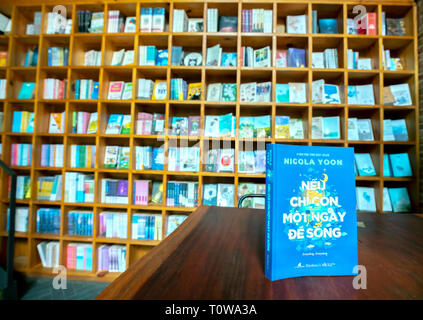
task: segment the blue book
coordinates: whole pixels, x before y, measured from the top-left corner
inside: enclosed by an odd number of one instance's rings
[[[353,268],[358,265],[357,250],[356,195],[354,169],[354,148],[268,144],[266,150],[266,220],[265,243],[265,276],[272,280],[304,276],[337,276],[354,275]]]
[[[329,19],[319,19],[318,24],[319,22],[319,33],[333,34],[337,34],[338,32],[337,24],[337,20],[332,18],[327,18]]]
[[[371,157],[369,153],[355,153],[354,155],[358,172],[359,176],[374,176],[377,174],[376,173]]]
[[[86,246],[86,261],[85,270],[91,271],[92,269],[92,247],[93,246],[90,245]]]
[[[276,92],[276,102],[281,103],[288,103],[290,102],[289,97],[289,84],[276,84],[275,90]]]
[[[94,81],[93,83],[93,87],[91,99],[95,99],[94,100],[98,99],[99,95],[99,81]]]
[[[288,67],[304,68],[306,66],[305,59],[305,49],[289,48],[288,51],[288,59],[287,63]]]
[[[222,53],[221,62],[221,66],[224,67],[236,67],[237,63],[237,54],[236,52],[232,52],[230,53]]]
[[[33,99],[34,96],[35,82],[23,82],[19,93],[17,98],[20,99]]]
[[[153,155],[152,166],[152,170],[163,170],[164,168],[164,148],[160,147],[156,147],[158,148],[153,148]]]
[[[322,130],[323,139],[340,139],[340,118],[337,116],[333,117],[323,117],[323,121]]]
[[[38,46],[35,46],[33,52],[32,56],[32,60],[30,66],[37,66],[38,58]]]
[[[171,59],[171,65],[180,65],[182,57],[183,51],[181,46],[173,46],[172,49],[171,54],[172,52]]]
[[[322,102],[329,104],[340,104],[341,102],[340,100],[339,89],[338,85],[326,84],[324,84],[324,101]]]
[[[157,51],[156,64],[158,66],[167,66],[168,64],[168,49],[162,49]]]
[[[53,49],[52,47],[48,47],[48,66],[52,66],[52,63]]]
[[[12,131],[13,132],[20,132],[21,130],[22,112],[20,111],[15,111],[13,114]]]
[[[411,210],[411,206],[410,199],[408,193],[407,188],[403,187],[399,188],[388,188],[388,191],[392,206],[394,212],[410,212]]]
[[[390,154],[389,156],[391,164],[392,171],[394,177],[408,177],[412,176],[412,171],[408,153],[401,153],[397,154]]]
[[[388,154],[384,154],[383,163],[383,176],[387,177],[391,177],[392,175],[390,165],[389,156]]]

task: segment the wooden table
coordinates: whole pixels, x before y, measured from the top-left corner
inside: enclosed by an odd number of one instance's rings
[[[303,277],[280,280],[272,282],[264,276],[264,232],[265,216],[263,210],[213,207],[201,207],[191,215],[179,228],[114,281],[99,295],[96,299],[423,299],[423,219],[417,215],[405,214],[358,214],[358,220],[364,223],[365,227],[358,227],[358,252],[359,264],[365,265],[367,273],[367,290],[354,290],[352,283],[354,276],[330,277]]]

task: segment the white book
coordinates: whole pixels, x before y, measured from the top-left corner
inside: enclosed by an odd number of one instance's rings
[[[389,188],[385,187],[383,189],[383,196],[382,211],[385,212],[392,212],[392,207],[390,198],[388,189]]]
[[[222,83],[211,83],[213,84],[209,84],[207,88],[207,101],[220,101],[221,99],[222,87]]]
[[[324,80],[322,79],[317,80],[312,82],[312,103],[323,103],[324,99]]]
[[[324,53],[322,52],[313,52],[312,55],[312,68],[325,68],[324,57]]]
[[[220,66],[221,62],[221,54],[222,50],[219,44],[212,47],[208,48],[207,49],[206,66]]]
[[[47,267],[46,252],[46,247],[48,242],[46,241],[41,241],[37,246],[37,250],[39,254],[41,261],[43,267]]]
[[[273,11],[271,10],[264,10],[264,32],[267,33],[272,33],[273,31]]]
[[[122,63],[123,58],[125,53],[125,49],[121,49],[121,50],[113,52],[112,60],[111,65],[114,66],[120,66]]]
[[[287,33],[300,34],[306,34],[307,32],[307,15],[297,15],[295,16],[287,16],[286,20],[287,32]]]
[[[371,59],[369,58],[361,58],[363,59],[358,59],[357,65],[357,69],[366,70],[371,70],[372,68],[371,63]]]
[[[366,187],[356,187],[357,199],[357,210],[359,211],[363,211],[376,212],[376,205],[375,201],[374,188]]]
[[[390,88],[392,94],[395,100],[394,105],[397,106],[408,106],[412,105],[412,101],[409,88],[409,85],[406,83],[403,84],[391,85]]]
[[[126,33],[132,33],[136,32],[136,17],[134,16],[132,17],[126,17],[124,31]]]
[[[375,105],[374,94],[373,86],[374,85],[371,84],[367,85],[360,85],[356,86],[356,96],[357,104],[364,105]]]
[[[395,141],[395,137],[393,131],[392,125],[392,121],[389,119],[384,119],[383,122],[383,140],[386,141]]]
[[[313,117],[312,120],[312,139],[322,139],[323,137],[323,133],[322,135],[323,129],[323,118],[321,117]]]
[[[228,207],[233,207],[234,205],[234,197],[235,189],[233,184],[218,184],[217,199],[217,206]]]
[[[289,83],[289,96],[290,102],[295,103],[305,103],[307,102],[307,98],[306,94],[307,92],[305,83]]]
[[[348,118],[348,140],[356,141],[359,140],[358,129],[357,122],[357,118]]]
[[[123,91],[122,94],[122,100],[127,100],[132,99],[132,82],[126,82],[124,85]]]
[[[253,51],[253,66],[256,67],[270,67],[271,65],[271,50],[269,46],[259,49]]]
[[[289,124],[290,138],[293,139],[304,139],[303,121],[302,120],[301,118],[290,118],[289,120]]]
[[[256,82],[253,82],[249,83],[244,83],[240,85],[240,101],[243,102],[256,102],[257,100],[257,95],[256,97],[257,89],[257,84]]]

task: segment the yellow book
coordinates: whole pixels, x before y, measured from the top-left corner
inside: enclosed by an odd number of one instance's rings
[[[87,146],[86,151],[86,163],[85,167],[87,168],[91,168],[91,150],[92,146],[88,145],[90,146]]]
[[[190,100],[201,100],[202,90],[202,84],[200,83],[190,83],[188,86],[188,90],[187,99]]]
[[[91,113],[90,118],[89,124],[88,125],[87,134],[93,134],[97,132],[98,120],[98,114],[96,111],[95,113]]]
[[[29,112],[25,111],[23,111],[22,114],[21,124],[21,128],[20,132],[25,132],[28,130],[26,130],[27,128],[29,116]]]
[[[7,56],[7,51],[1,51],[0,54],[0,67],[2,67],[6,66]]]
[[[165,100],[167,96],[167,81],[161,80],[156,80],[154,86],[153,94],[152,96],[152,100]]]

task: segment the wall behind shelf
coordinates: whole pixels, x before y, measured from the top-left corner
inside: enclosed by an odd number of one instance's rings
[[[419,84],[419,136],[423,138],[423,105],[422,107],[423,99],[423,24],[422,26],[423,18],[423,0],[417,0],[417,5],[418,11],[417,9],[418,29],[418,50]],[[423,183],[421,178],[420,183],[420,193],[419,202],[420,206],[419,207],[421,213],[423,210],[423,189],[422,191]],[[423,167],[422,169],[423,159],[423,152],[422,148],[423,146],[423,142],[420,138],[420,156],[419,154],[420,162],[420,173],[423,173]]]

